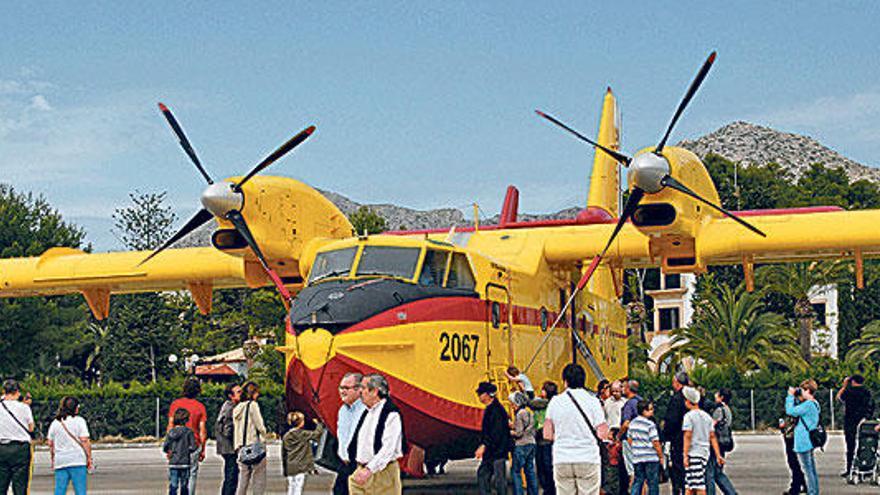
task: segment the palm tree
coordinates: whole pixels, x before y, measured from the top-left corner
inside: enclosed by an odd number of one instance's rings
[[[851,342],[849,351],[847,353],[846,360],[853,363],[859,363],[867,361],[876,355],[880,357],[880,320],[875,320],[870,322],[862,328],[860,337]]]
[[[764,307],[760,293],[746,293],[742,286],[732,289],[724,285],[715,287],[705,295],[690,327],[672,330],[671,350],[666,354],[674,357],[691,356],[711,368],[733,369],[739,374],[776,365],[791,369],[801,369],[805,364],[799,353],[795,338],[795,331],[787,325],[785,319],[777,314],[763,311]],[[663,362],[666,356],[657,361]]]
[[[808,363],[811,359],[811,341],[815,314],[810,299],[816,289],[825,286],[831,285],[835,286],[847,277],[846,265],[842,260],[805,263],[777,264],[764,266],[759,269],[756,276],[760,285],[769,291],[781,294],[794,300],[794,313],[798,323],[798,340],[800,347],[800,354]]]

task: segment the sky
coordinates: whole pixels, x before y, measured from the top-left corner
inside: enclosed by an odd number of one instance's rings
[[[698,137],[738,119],[810,136],[850,158],[870,166],[880,166],[880,31],[878,2],[483,2],[448,0],[441,2],[400,1],[250,2],[16,2],[5,4],[0,22],[0,178],[20,191],[41,194],[69,220],[86,228],[88,241],[99,251],[122,248],[111,231],[113,209],[127,205],[129,192],[166,192],[181,224],[197,210],[204,181],[178,146],[155,104],[164,101],[174,112],[209,172],[216,178],[242,174],[298,131],[314,123],[318,131],[305,143],[268,170],[367,203],[388,202],[420,209],[479,205],[488,216],[498,211],[508,183],[520,188],[520,211],[549,212],[584,203],[593,151],[534,115],[533,109],[541,108],[589,135],[595,135],[603,93],[609,85],[620,100],[624,152],[656,144],[692,78],[712,49],[719,53],[715,65],[669,141]]]

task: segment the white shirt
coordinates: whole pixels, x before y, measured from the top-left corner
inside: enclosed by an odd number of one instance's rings
[[[348,405],[343,402],[338,412],[337,425],[338,452],[339,458],[348,462],[348,447],[350,443],[352,435],[361,416],[366,407],[360,399],[357,399],[352,405]]]
[[[386,399],[382,399],[371,408],[368,408],[367,415],[358,433],[356,459],[358,463],[364,464],[373,474],[382,470],[391,462],[403,457],[402,446],[402,428],[400,415],[392,411],[387,417],[379,452],[373,452],[375,433],[379,417]]]
[[[30,442],[31,438],[28,432],[18,424],[2,406],[0,406],[0,443],[6,443],[10,441],[26,442]],[[25,428],[34,422],[31,408],[23,402],[16,400],[2,400],[3,403]]]
[[[599,448],[595,437],[587,425],[583,417],[575,406],[568,394],[570,392],[589,419],[594,428],[598,430],[599,426],[606,423],[605,415],[600,402],[597,398],[585,390],[580,388],[567,390],[551,399],[547,407],[546,418],[552,422],[554,434],[554,440],[552,448],[553,464],[574,463],[601,464]]]
[[[529,392],[534,392],[534,388],[530,380],[524,373],[520,373],[516,378],[523,386],[524,391]]]
[[[621,424],[621,415],[622,409],[627,400],[626,398],[622,397],[618,400],[614,400],[613,396],[605,400],[604,409],[607,419],[608,424],[610,428],[620,428]]]
[[[87,466],[87,459],[84,449],[66,432],[57,419],[51,423],[48,432],[47,439],[53,443],[55,452],[55,457],[54,468],[57,469],[74,466]],[[90,436],[86,422],[81,416],[67,417],[63,422],[72,435],[78,439]]]

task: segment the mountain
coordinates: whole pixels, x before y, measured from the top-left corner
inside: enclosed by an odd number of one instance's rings
[[[692,141],[687,140],[680,142],[679,146],[689,149],[702,158],[710,152],[744,165],[755,164],[777,163],[790,170],[798,178],[811,164],[821,163],[830,168],[843,167],[851,181],[865,179],[875,182],[880,182],[880,169],[869,167],[849,159],[824,146],[810,137],[780,131],[746,122],[738,121],[727,125],[711,133]]]
[[[703,157],[710,152],[745,165],[775,162],[790,169],[796,178],[813,163],[822,163],[827,166],[844,168],[851,180],[866,179],[880,183],[880,170],[855,162],[824,146],[810,137],[780,131],[746,122],[734,122],[695,140],[685,140],[677,144]],[[473,221],[470,216],[457,209],[443,208],[428,210],[417,210],[391,204],[366,204],[384,219],[390,230],[414,230],[468,225]],[[212,222],[178,242],[177,247],[210,245],[210,236],[216,226]],[[320,191],[347,216],[363,205],[338,193],[327,191]],[[519,221],[573,218],[581,208],[571,207],[554,213],[544,214],[519,214]],[[485,224],[497,224],[499,216],[481,220]]]

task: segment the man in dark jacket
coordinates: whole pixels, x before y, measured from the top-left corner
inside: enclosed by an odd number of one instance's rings
[[[487,406],[482,419],[481,434],[481,443],[475,453],[475,457],[481,460],[477,473],[480,495],[491,495],[493,485],[499,495],[506,494],[506,460],[512,444],[509,426],[509,416],[496,397],[497,387],[489,382],[480,382],[476,392],[481,403]]]
[[[232,412],[234,408],[240,401],[242,389],[238,384],[229,384],[225,389],[225,395],[226,399],[219,411],[215,426],[216,453],[223,458],[224,465],[223,472],[223,481],[221,489],[221,495],[235,495],[238,481],[238,469],[235,449],[233,445],[234,428]]]
[[[683,420],[687,410],[682,392],[683,387],[690,385],[689,377],[683,370],[674,375],[672,382],[673,395],[668,405],[662,431],[663,439],[670,444],[670,454],[671,468],[670,477],[672,484],[672,495],[680,495],[684,493],[684,477],[685,473],[683,453],[683,434],[682,430]]]
[[[873,417],[873,403],[870,391],[864,385],[865,378],[861,375],[855,374],[845,379],[842,386],[837,395],[837,399],[844,403],[844,428],[846,448],[846,470],[840,474],[845,477],[850,472],[854,454],[858,425],[861,420]]]

